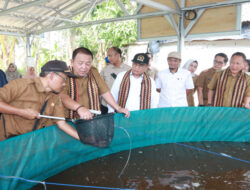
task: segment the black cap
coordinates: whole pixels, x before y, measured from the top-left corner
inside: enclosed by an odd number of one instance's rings
[[[147,54],[143,53],[139,53],[135,55],[132,61],[133,63],[144,64],[149,64],[149,56],[148,58]]]
[[[56,60],[51,60],[53,61],[49,61],[41,68],[41,72],[40,76],[44,76],[44,73],[47,72],[60,72],[64,73],[68,76],[71,77],[75,77],[70,71],[67,65],[64,61]]]

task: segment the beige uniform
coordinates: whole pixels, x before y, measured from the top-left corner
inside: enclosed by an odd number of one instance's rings
[[[150,68],[146,71],[146,73],[147,75],[154,79],[155,79],[158,72],[158,70],[156,68],[152,67]]]
[[[223,107],[231,107],[232,97],[234,89],[235,84],[240,75],[239,73],[237,76],[233,77],[231,71],[229,71],[228,76],[224,93],[223,102]],[[217,82],[222,71],[218,71],[220,72],[216,72],[211,81],[208,85],[208,88],[215,91],[216,90]],[[250,76],[248,75],[246,75],[247,84],[247,88],[245,93],[244,96],[245,97],[250,97]]]
[[[201,73],[198,78],[196,82],[197,89],[199,87],[203,89],[202,91],[203,93],[203,101],[205,106],[207,105],[208,99],[208,90],[207,86],[211,80],[213,76],[216,71],[214,68],[211,68],[202,72]]]
[[[131,69],[131,67],[125,64],[122,64],[118,67],[117,67],[112,64],[110,64],[106,66],[101,72],[102,73],[100,73],[106,83],[111,90],[111,88],[112,86],[116,77],[120,72],[127,71]],[[102,98],[102,105],[106,106],[107,104]]]
[[[4,102],[14,107],[19,108],[29,108],[40,112],[41,109],[45,101],[48,100],[48,102],[44,112],[42,114],[59,117],[65,117],[64,112],[64,108],[62,104],[61,100],[59,96],[51,92],[45,92],[45,88],[43,86],[39,77],[35,79],[22,79],[14,80],[9,83],[2,88],[0,88],[0,102]],[[0,140],[5,140],[3,139],[13,136],[18,135],[32,131],[36,119],[31,120],[20,117],[21,116],[6,114],[2,114],[0,121]],[[37,129],[56,124],[56,120],[47,119],[45,118],[41,118],[39,123]],[[5,131],[3,124],[3,116],[5,120]]]
[[[76,79],[76,85],[77,83],[79,101],[78,103],[89,109],[90,108],[89,103],[89,97],[87,89],[87,85],[89,78],[88,74],[87,76],[83,78],[82,76],[80,79],[80,77]],[[107,85],[104,80],[101,76],[98,71],[95,67],[91,67],[91,70],[90,70],[93,74],[96,80],[98,88],[99,94],[100,95],[104,94],[109,91],[110,91],[109,87]],[[69,79],[67,79],[65,88],[64,88],[62,93],[66,94],[70,96],[70,88]],[[68,111],[70,111],[66,109],[65,111],[68,117]]]
[[[192,77],[194,85],[194,89],[192,89],[192,92],[188,94],[187,98],[188,104],[188,106],[195,106],[194,98],[194,94],[196,90],[197,86],[196,84],[198,77],[198,75],[197,75],[193,77]]]
[[[122,64],[118,67],[117,67],[112,64],[110,64],[106,66],[101,72],[102,73],[100,73],[104,80],[107,84],[109,88],[111,88],[115,79],[112,75],[113,73],[117,76],[120,72],[127,71],[131,69],[131,67],[125,64]]]

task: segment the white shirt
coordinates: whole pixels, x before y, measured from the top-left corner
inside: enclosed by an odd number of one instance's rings
[[[158,73],[157,77],[156,78],[156,87],[157,89],[161,89],[160,98],[158,107],[184,107],[188,106],[187,99],[186,90],[188,89],[192,89],[195,87],[194,86],[191,74],[189,71],[178,68],[177,72],[175,73],[171,73],[169,69],[164,70]]]
[[[111,75],[114,74],[117,76],[120,72],[127,71],[131,69],[131,67],[125,64],[121,64],[121,65],[117,67],[112,64],[110,64],[106,66],[101,72],[102,73],[100,73],[104,80],[108,86],[110,88],[111,88],[113,83],[115,79],[116,78]],[[102,98],[100,99],[102,100],[101,103],[102,105],[107,106],[107,105],[106,101]]]
[[[135,78],[131,71],[130,76],[130,87],[128,96],[127,101],[125,107],[126,108],[131,111],[138,110],[140,110],[140,104],[141,84],[143,79],[143,75],[142,74],[139,78]],[[118,102],[118,98],[119,94],[120,86],[124,76],[127,71],[125,71],[118,74],[117,77],[114,82],[111,89],[111,92],[116,102]],[[159,93],[157,93],[155,83],[153,79],[151,77],[151,108],[156,108],[158,104],[159,100]],[[109,112],[113,112],[115,110],[108,105]]]

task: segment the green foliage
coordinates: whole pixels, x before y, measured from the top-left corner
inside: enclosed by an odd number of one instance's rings
[[[113,46],[122,47],[122,46],[136,41],[137,37],[137,33],[136,22],[135,20],[124,21],[116,22],[94,25],[84,28],[76,28],[71,30],[73,35],[77,35],[75,38],[75,43],[72,47],[83,46],[88,48],[94,53],[96,62],[100,62],[103,58],[107,49],[108,48]],[[85,20],[92,21],[105,19],[110,18],[116,18],[124,15],[123,11],[120,8],[116,3],[115,0],[109,0],[97,6],[92,12]],[[134,13],[136,6],[128,0],[123,0],[124,5],[130,14]],[[75,19],[80,20],[82,15],[80,15]]]
[[[60,53],[60,50],[57,43],[55,43],[53,49],[43,48],[41,48],[40,53],[40,62],[43,64],[51,60],[56,60],[54,59],[61,60],[65,60],[66,58],[66,57],[64,53]]]
[[[95,57],[94,60],[94,65],[100,68],[105,64],[104,59],[107,48],[112,46],[116,46],[120,47],[122,46],[136,41],[137,37],[136,20],[128,20],[130,21],[125,21],[108,23],[89,26],[84,28],[76,28],[68,30],[57,32],[64,36],[60,41],[55,41],[54,47],[48,47],[48,45],[51,41],[47,40],[47,43],[43,44],[41,39],[35,39],[33,42],[32,57],[36,58],[36,67],[37,71],[40,70],[41,66],[48,61],[54,59],[60,59],[68,62],[72,52],[72,50],[80,46],[83,46],[91,50]],[[112,18],[116,18],[124,15],[123,11],[120,8],[116,3],[115,0],[108,0],[96,6],[93,10],[83,21],[93,21],[107,19]],[[127,10],[131,14],[133,14],[136,8],[136,4],[128,0],[121,0]],[[62,41],[69,42],[65,44],[62,49],[58,47]],[[79,15],[74,18],[75,20],[80,21],[84,13],[81,15]]]
[[[3,70],[7,69],[7,68],[10,63],[15,61],[15,45],[19,43],[17,38],[13,36],[1,35],[0,36],[0,65]]]
[[[32,40],[33,42],[31,53],[31,55],[34,59],[35,64],[34,64],[36,72],[39,73],[40,70],[43,65],[48,61],[57,59],[58,60],[62,60],[66,62],[69,61],[67,52],[68,48],[65,44],[65,41],[67,41],[66,34],[63,33],[65,32],[60,31],[59,32],[49,33],[47,33],[47,37],[45,38],[35,38]],[[57,39],[54,38],[55,34],[57,37]],[[49,40],[52,39],[53,37],[53,40]],[[27,69],[27,67],[24,68]]]
[[[23,64],[21,68],[18,68],[18,71],[23,77],[26,72],[26,68]]]

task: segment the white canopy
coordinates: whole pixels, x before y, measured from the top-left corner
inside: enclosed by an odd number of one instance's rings
[[[121,17],[117,18],[109,18],[102,20],[88,22],[85,18],[95,7],[106,0],[2,0],[0,3],[0,34],[27,36],[25,35],[40,34],[49,31],[58,30],[76,27],[81,27],[95,24],[125,20],[142,18],[170,14],[181,14],[182,11],[204,8],[208,8],[220,6],[225,6],[250,2],[249,0],[229,0],[218,3],[214,3],[193,7],[182,7],[181,4],[185,4],[185,0],[172,0],[176,5],[176,10],[160,3],[156,0],[132,0],[138,4],[138,9],[134,13],[130,14],[131,11],[127,10],[126,6],[119,0],[114,0],[125,14]],[[144,5],[158,9],[156,12],[148,13],[140,13],[139,11],[143,4]],[[82,14],[81,21],[75,21],[73,17]]]

